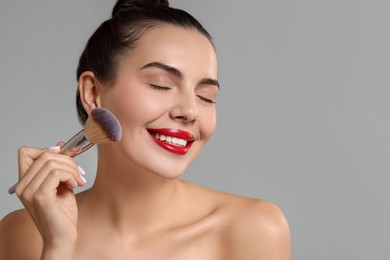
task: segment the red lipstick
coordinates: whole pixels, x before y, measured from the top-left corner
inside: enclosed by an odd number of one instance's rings
[[[150,134],[150,135],[155,142],[161,147],[166,150],[172,153],[180,155],[184,155],[188,152],[192,145],[194,141],[194,136],[189,132],[178,129],[172,128],[159,128],[157,129],[147,129]],[[168,137],[182,139],[186,141],[186,145],[184,146],[183,146],[158,139],[156,138],[156,134],[161,135]]]

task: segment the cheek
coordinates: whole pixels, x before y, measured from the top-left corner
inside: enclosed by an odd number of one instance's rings
[[[215,110],[213,111],[206,111],[200,115],[199,119],[200,131],[202,136],[205,141],[208,141],[210,137],[214,134],[216,127],[216,112]]]
[[[101,104],[109,109],[118,117],[119,121],[123,124],[135,124],[139,123],[144,124],[148,122],[153,120],[162,114],[167,106],[164,102],[164,100],[152,94],[148,91],[141,88],[137,89],[133,88],[128,88],[121,91],[119,89],[110,93],[111,95],[107,96],[105,103]]]

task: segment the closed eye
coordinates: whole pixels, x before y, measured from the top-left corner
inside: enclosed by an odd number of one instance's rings
[[[203,101],[211,104],[215,104],[216,102],[214,100],[207,98],[204,97],[200,95],[197,95],[197,97]]]
[[[167,91],[168,90],[172,88],[169,87],[161,86],[153,84],[149,84],[152,89]]]

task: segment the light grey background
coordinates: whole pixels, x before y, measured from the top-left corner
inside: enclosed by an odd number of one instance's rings
[[[188,1],[171,0],[171,5],[187,10],[200,20],[214,37],[219,57],[221,89],[218,105],[218,130],[203,154],[187,172],[184,178],[208,187],[232,193],[269,200],[279,205],[287,216],[291,227],[293,246],[293,259],[390,259],[390,213],[388,200],[390,196],[390,90],[389,86],[390,52],[390,1],[368,0],[300,0],[238,1],[208,0]],[[44,147],[69,138],[79,129],[74,104],[76,81],[75,74],[78,58],[87,39],[95,28],[110,15],[114,0],[55,1],[51,0],[21,1],[2,0],[0,4],[0,92],[1,152],[0,217],[21,206],[16,197],[7,194],[7,190],[17,178],[17,148],[22,145]],[[91,151],[76,159],[88,173],[89,184],[93,183],[97,151]]]

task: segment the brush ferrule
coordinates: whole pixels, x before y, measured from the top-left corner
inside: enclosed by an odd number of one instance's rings
[[[85,151],[94,145],[93,143],[92,143],[85,137],[84,130],[81,130],[75,135],[67,142],[64,145],[61,149],[61,153],[65,153],[68,151],[70,152],[69,155],[74,155],[70,157],[72,157]],[[78,147],[76,154],[72,153],[71,149]]]

